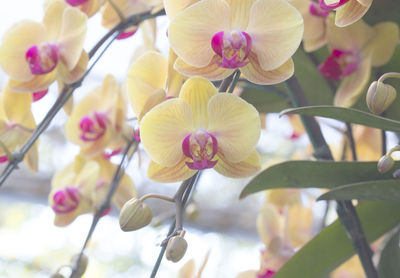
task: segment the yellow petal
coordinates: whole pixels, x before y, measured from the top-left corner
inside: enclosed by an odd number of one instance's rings
[[[155,44],[157,35],[157,31],[156,20],[155,18],[151,19],[146,20],[140,24],[140,28],[142,31],[143,42],[145,49],[155,49]]]
[[[175,17],[170,24],[168,35],[171,46],[175,53],[190,65],[197,67],[204,67],[208,65],[215,54],[211,46],[212,37],[219,31],[229,31],[230,11],[228,4],[223,0],[203,0],[189,7]]]
[[[249,24],[246,31],[251,36],[252,42],[252,50],[256,53],[262,69],[267,70],[272,70],[284,64],[296,51],[301,41],[303,34],[303,20],[301,14],[285,0],[259,0],[254,3],[251,9]]]
[[[136,115],[142,114],[142,110],[149,97],[158,89],[162,89],[166,87],[168,65],[167,60],[162,54],[154,51],[149,51],[143,55],[130,67],[127,78],[127,90],[131,105]]]
[[[360,4],[367,7],[371,6],[371,5],[373,1],[374,0],[357,0]]]
[[[24,158],[24,161],[28,167],[32,172],[37,172],[38,170],[38,155],[39,157],[38,148],[38,142],[36,142],[30,149],[26,154]]]
[[[193,115],[189,104],[181,99],[170,99],[158,105],[148,112],[143,118],[141,122],[140,129],[141,140],[143,146],[152,160],[164,166],[170,167],[176,165],[181,159],[183,155],[182,146],[183,138],[193,131]]]
[[[312,52],[317,50],[323,46],[327,43],[327,39],[325,34],[324,36],[321,37],[316,39],[305,40],[303,41],[304,49],[307,52]]]
[[[217,94],[210,99],[208,107],[209,113],[209,127],[208,131],[214,135],[218,142],[218,147],[221,151],[228,161],[235,163],[245,160],[253,151],[258,141],[260,134],[260,120],[258,111],[251,105],[239,97],[231,94]]]
[[[168,59],[167,90],[167,95],[173,97],[178,97],[180,90],[181,87],[184,80],[184,76],[176,71],[174,67],[174,65],[178,57],[177,56],[174,51],[170,48],[169,50]]]
[[[92,196],[96,188],[96,185],[99,179],[100,171],[100,164],[95,161],[87,161],[77,174],[76,179],[74,185],[80,189],[80,194],[89,198]]]
[[[198,75],[206,78],[211,81],[221,80],[231,75],[234,71],[233,69],[229,69],[223,68],[217,65],[216,61],[220,59],[216,54],[211,61],[208,66],[202,67],[194,67],[186,63],[180,58],[177,59],[174,66],[177,71],[182,74],[186,76],[196,76]]]
[[[25,56],[27,51],[31,46],[39,44],[45,40],[45,33],[46,31],[44,25],[28,20],[24,20],[14,25],[4,34],[0,48],[0,65],[4,71],[13,79],[20,81],[30,81],[33,77],[26,61]]]
[[[188,159],[184,156],[177,164],[171,167],[166,167],[159,164],[153,161],[150,162],[148,170],[148,177],[155,181],[166,183],[182,181],[187,179],[193,176],[197,171],[189,168],[185,163]]]
[[[312,15],[308,10],[303,16],[304,22],[304,29],[303,40],[307,40],[321,38],[319,37],[325,36],[326,30],[325,18],[317,16]]]
[[[78,62],[75,67],[71,70],[68,70],[68,69],[65,65],[61,64],[58,66],[60,77],[65,84],[70,84],[75,82],[81,78],[86,71],[87,66],[88,64],[89,58],[87,54],[84,50],[82,50],[80,58]]]
[[[35,92],[45,90],[56,80],[58,74],[58,70],[59,66],[57,66],[54,70],[46,74],[40,75],[35,75],[31,80],[24,82],[16,80],[10,79],[9,84],[10,89],[17,92]]]
[[[129,200],[132,198],[137,196],[135,188],[133,183],[131,179],[128,175],[124,174],[123,178],[121,180],[113,197],[113,202],[121,209],[124,204]]]
[[[157,89],[148,97],[141,110],[139,115],[138,116],[138,121],[140,122],[141,120],[147,112],[151,110],[152,108],[161,103],[166,99],[166,95],[164,90],[162,89]]]
[[[173,19],[178,13],[182,11],[186,8],[195,3],[199,1],[200,0],[164,0],[164,6],[166,13],[169,18],[169,19]]]
[[[378,24],[373,27],[376,33],[376,35],[371,43],[373,48],[372,61],[372,66],[378,67],[388,63],[392,56],[399,41],[399,28],[397,24],[393,22],[383,22]]]
[[[281,224],[278,210],[274,206],[270,204],[264,203],[260,210],[260,211],[257,217],[257,230],[260,237],[264,244],[268,246],[272,238],[277,237],[275,236],[280,236],[282,228],[282,224]]]
[[[135,14],[141,13],[147,11],[152,8],[147,5],[146,1],[119,0],[113,0],[116,6],[118,7],[125,17]],[[102,25],[107,28],[110,29],[114,27],[120,22],[120,17],[115,11],[111,4],[107,1],[104,5],[102,12]]]
[[[63,15],[64,11],[68,6],[65,2],[66,1],[61,1],[53,0],[55,1],[50,1],[48,5],[45,8],[45,14],[43,20],[43,24],[45,25],[46,29],[46,41],[56,41],[60,33],[61,29]]]
[[[84,41],[86,33],[87,16],[78,9],[71,7],[67,7],[64,11],[62,19],[62,23],[59,37],[57,42],[59,47],[59,54],[62,61],[66,66],[68,70],[73,70],[77,64],[81,56]]]
[[[78,7],[83,12],[89,17],[93,16],[94,14],[98,12],[101,6],[103,5],[104,1],[105,0],[89,0]]]
[[[208,126],[208,105],[210,98],[218,93],[217,89],[215,87],[211,82],[204,78],[200,77],[194,77],[187,80],[182,87],[179,97],[187,102],[191,107],[193,114],[194,128],[197,129],[201,128],[206,130]]]
[[[249,271],[245,271],[240,273],[235,277],[238,278],[256,278],[258,274],[258,271],[252,270],[247,270]]]
[[[299,247],[303,245],[312,238],[312,226],[313,214],[311,208],[307,207],[298,204],[290,207],[288,219],[289,219],[288,227],[290,238],[291,244],[292,242],[293,247]]]
[[[28,93],[16,93],[11,91],[7,85],[3,91],[2,98],[2,103],[5,114],[8,120],[25,126],[24,123],[29,122],[33,120],[33,115],[31,111],[32,96]]]
[[[239,0],[241,1],[233,0],[226,0],[230,7],[230,25],[232,30],[245,30],[248,24],[250,15],[250,11],[252,6],[255,1],[256,0]]]
[[[242,161],[235,163],[233,163],[226,159],[222,153],[217,153],[217,159],[218,161],[214,168],[217,172],[225,176],[233,178],[240,178],[247,177],[251,176],[255,174],[261,169],[260,162],[260,158],[257,152],[254,150],[249,157]]]
[[[195,276],[195,263],[193,259],[191,259],[183,265],[181,269],[179,271],[178,278],[194,278]]]
[[[342,80],[340,85],[336,93],[334,101],[334,105],[339,106],[349,107],[353,105],[357,101],[359,97],[364,91],[369,82],[371,70],[371,57],[365,57],[359,65],[359,69],[352,74],[346,77]]]
[[[254,53],[250,53],[249,58],[250,62],[245,66],[241,68],[241,72],[246,79],[253,83],[263,85],[267,85],[276,84],[282,82],[286,80],[292,76],[294,72],[294,66],[293,61],[291,58],[286,62],[282,65],[275,69],[266,71],[262,69],[258,62],[257,58]]]
[[[372,2],[367,6],[365,6],[356,0],[351,0],[344,5],[336,9],[336,11],[335,24],[340,27],[343,27],[348,26],[356,22],[361,19],[368,10]]]

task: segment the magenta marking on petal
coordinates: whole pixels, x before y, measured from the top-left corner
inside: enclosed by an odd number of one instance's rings
[[[125,33],[125,31],[119,34],[116,39],[118,40],[122,40],[128,38],[132,36],[136,33],[138,29],[136,29],[132,31],[126,31]]]
[[[87,142],[88,141],[95,141],[101,138],[105,133],[107,126],[107,118],[106,114],[102,113],[94,112],[92,117],[88,116],[84,116],[81,120],[79,124],[79,127],[82,132],[80,138],[82,140]]]
[[[48,89],[41,91],[39,91],[32,93],[33,102],[35,102],[41,99],[48,93]]]
[[[114,156],[120,154],[122,151],[122,149],[115,149],[117,150],[113,150],[110,152],[104,152],[102,155],[103,158],[105,159],[109,159]]]
[[[188,167],[193,170],[201,170],[208,169],[212,168],[217,164],[218,160],[213,161],[209,161],[205,159],[206,160],[201,161],[185,162]]]
[[[257,278],[272,278],[276,272],[269,269],[267,269],[264,274],[257,274]]]
[[[56,213],[65,214],[63,213],[68,213],[74,210],[79,205],[80,195],[79,191],[77,188],[73,187],[65,187],[65,188],[56,192],[53,196],[53,203],[52,208]]]
[[[135,128],[133,131],[133,137],[137,142],[141,142],[140,131],[140,129],[139,128]]]
[[[216,54],[222,57],[223,53],[224,43],[224,31],[221,31],[217,33],[212,37],[211,44],[212,48]]]
[[[8,158],[5,154],[4,156],[0,156],[0,163],[4,163],[8,161]]]
[[[218,144],[217,140],[214,135],[203,130],[197,130],[196,132],[188,135],[183,139],[182,146],[182,150],[185,156],[192,159],[194,162],[185,162],[190,169],[197,170],[212,168],[215,166],[218,160],[212,161],[218,150]]]
[[[72,6],[78,6],[83,4],[87,2],[89,0],[66,0],[67,3]]]
[[[36,45],[30,47],[25,54],[25,58],[28,63],[31,73],[35,75],[39,75],[48,73],[55,69],[57,65],[58,61],[58,49],[56,45],[48,43],[46,43],[38,46]]]
[[[210,155],[212,159],[215,156],[218,150],[218,143],[216,137],[212,134],[211,133],[209,134],[212,140],[212,154]]]
[[[188,158],[192,158],[192,155],[190,149],[190,138],[192,134],[188,134],[184,139],[182,143],[182,150],[185,156],[190,157]]]
[[[338,81],[351,74],[355,72],[358,68],[361,58],[358,52],[349,50],[333,49],[330,56],[327,57],[323,64],[319,65],[318,69],[323,76],[334,81]]]
[[[322,10],[329,11],[333,10],[347,3],[350,0],[340,0],[338,3],[329,5],[325,4],[325,0],[319,0],[319,6]]]
[[[322,17],[324,18],[328,16],[329,15],[329,11],[322,10],[318,4],[314,2],[311,2],[309,5],[309,12],[313,15],[318,17]]]

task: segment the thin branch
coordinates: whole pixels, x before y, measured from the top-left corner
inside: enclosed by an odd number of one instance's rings
[[[111,181],[109,190],[105,198],[97,209],[93,218],[92,223],[83,245],[78,257],[73,268],[70,278],[80,278],[77,275],[78,268],[83,255],[86,248],[100,219],[104,214],[110,207],[112,198],[114,194],[118,187],[119,183],[122,178],[124,174],[124,170],[128,165],[130,161],[138,146],[138,144],[135,140],[131,140],[128,144],[125,149],[123,156],[120,163],[114,173],[114,175]]]
[[[381,130],[381,134],[382,148],[381,153],[382,151],[382,156],[384,156],[387,152],[387,135],[385,130]]]
[[[337,212],[340,220],[345,229],[347,234],[358,254],[366,274],[367,278],[378,278],[377,273],[372,261],[372,252],[363,232],[361,224],[359,220],[355,209],[351,201],[337,201]],[[304,116],[302,119],[311,142],[315,150],[316,150],[314,155],[319,159],[324,159],[333,160],[333,157],[320,129],[319,125],[313,116]],[[289,94],[295,107],[307,106],[308,102],[302,89],[295,76],[292,76],[287,82],[287,86]]]
[[[352,131],[352,127],[350,123],[346,123],[346,133],[349,140],[352,156],[353,161],[357,161],[357,155],[355,142],[354,137]]]
[[[226,92],[228,89],[230,85],[231,84],[235,73],[232,73],[231,75],[224,79],[222,81],[219,87],[218,91],[221,92]]]
[[[236,70],[234,73],[234,75],[228,91],[228,93],[233,93],[234,90],[236,86],[238,81],[241,74],[240,70]]]

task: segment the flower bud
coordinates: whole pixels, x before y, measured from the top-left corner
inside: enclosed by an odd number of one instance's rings
[[[377,168],[380,173],[385,173],[390,170],[393,165],[394,165],[394,161],[392,157],[389,155],[383,155],[378,162]]]
[[[120,226],[123,231],[132,231],[137,230],[147,225],[151,222],[152,218],[152,212],[149,206],[144,203],[140,200],[133,197],[132,199],[125,203],[121,210],[119,220]]]
[[[368,107],[373,114],[380,114],[388,108],[393,102],[396,97],[396,90],[392,86],[379,81],[374,81],[370,86],[368,90],[366,99]]]
[[[184,230],[180,235],[171,237],[168,242],[166,250],[166,259],[173,262],[177,262],[182,259],[187,249],[187,243],[185,239],[184,238]]]
[[[72,263],[74,267],[76,267],[76,271],[75,273],[76,277],[82,277],[85,272],[87,268],[88,264],[88,257],[84,254],[83,253],[79,262],[79,265],[77,266],[74,266],[79,257],[79,254],[75,254],[71,259],[71,263]]]
[[[399,178],[400,176],[400,169],[396,169],[393,173],[393,175],[392,173],[393,178]]]

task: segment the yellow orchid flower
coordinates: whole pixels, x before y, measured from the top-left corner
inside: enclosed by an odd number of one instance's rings
[[[340,27],[344,27],[349,25],[361,19],[368,10],[372,4],[373,0],[319,0],[319,5],[321,9],[328,12],[334,10],[336,11],[335,24]]]
[[[209,252],[208,251],[199,269],[196,274],[196,265],[194,260],[192,259],[185,263],[179,271],[178,278],[201,278],[204,268],[205,268],[208,261],[209,256]]]
[[[201,0],[163,0],[164,7],[166,14],[167,15],[169,19],[173,19],[177,14],[193,4],[200,1]]]
[[[97,13],[102,6],[106,0],[65,0],[68,4],[74,7],[77,7],[89,17],[93,16],[96,12]]]
[[[182,87],[179,97],[167,100],[156,106],[143,117],[140,127],[142,145],[152,160],[149,166],[148,174],[150,178],[162,182],[171,182],[183,180],[193,176],[198,170],[213,168],[223,175],[230,177],[243,177],[255,174],[260,168],[260,158],[254,149],[260,136],[260,120],[257,110],[239,97],[229,94],[218,94],[217,90],[211,82],[201,77],[195,77],[186,81]]]
[[[332,13],[327,20],[327,33],[328,47],[332,54],[319,67],[320,73],[329,79],[342,82],[337,90],[334,101],[335,105],[348,107],[354,104],[367,86],[370,78],[371,66],[381,66],[387,63],[393,55],[396,46],[399,40],[399,29],[396,23],[390,22],[383,22],[371,27],[361,20],[349,26],[342,28],[335,26]]]
[[[50,3],[45,10],[43,23],[39,23],[29,20],[25,20],[15,24],[4,34],[0,48],[0,66],[11,78],[9,85],[12,90],[26,92],[32,92],[46,90],[52,82],[58,79],[66,83],[72,83],[79,79],[83,74],[86,68],[88,60],[87,54],[82,50],[86,31],[86,26],[87,16],[77,9],[70,6],[63,1],[59,0]]]
[[[176,15],[171,22],[168,33],[171,47],[178,56],[175,66],[177,71],[187,76],[199,75],[211,80],[220,80],[232,74],[236,69],[240,69],[244,77],[253,83],[262,84],[275,84],[286,80],[293,74],[294,68],[291,57],[299,46],[303,33],[303,20],[300,13],[285,0],[251,0],[247,1],[237,0],[204,0],[193,4]]]
[[[304,50],[308,52],[314,51],[325,45],[327,40],[326,35],[326,19],[329,14],[329,12],[321,9],[318,4],[312,1],[308,0],[289,0],[289,3],[299,10],[303,17],[304,23],[304,31],[303,38]]]
[[[118,84],[112,75],[108,75],[104,80],[102,86],[95,89],[79,102],[73,109],[70,117],[65,125],[66,136],[71,142],[80,146],[82,154],[89,157],[97,156],[103,152],[105,148],[120,148],[124,145],[124,141],[122,137],[125,128],[126,106]]]
[[[48,198],[49,203],[55,214],[55,226],[65,226],[74,221],[76,217],[82,214],[93,212],[94,213],[105,197],[108,191],[116,166],[105,159],[99,157],[93,160],[88,160],[79,154],[73,162],[54,176],[52,180],[52,188]],[[126,201],[136,196],[136,192],[133,184],[130,178],[126,175],[124,175],[113,197],[113,201],[121,208]]]
[[[3,146],[0,147],[0,163],[8,162],[9,158],[7,152],[17,151],[29,138],[36,125],[33,115],[31,111],[32,95],[27,93],[16,93],[12,92],[7,84],[2,92],[0,100],[0,141]],[[25,156],[24,161],[31,170],[36,172],[38,169],[38,154],[37,143],[35,143],[27,153]]]
[[[183,76],[175,71],[171,65],[175,61],[176,57],[171,50],[168,60],[160,53],[153,51],[148,51],[132,64],[127,76],[126,88],[131,105],[140,122],[144,115],[152,108],[166,99],[169,98],[178,96],[180,88],[183,82]]]

